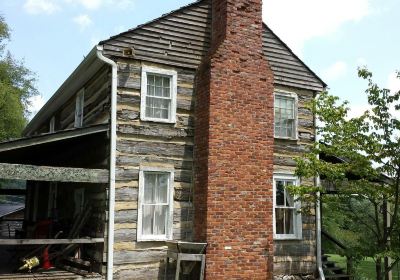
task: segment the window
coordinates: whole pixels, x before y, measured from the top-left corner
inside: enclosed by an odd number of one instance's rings
[[[274,124],[275,132],[275,137],[279,138],[283,138],[296,139],[297,137],[297,98],[295,94],[285,94],[275,93],[274,109],[274,113],[275,125]]]
[[[141,94],[141,120],[171,123],[176,123],[176,104],[177,82],[177,75],[176,71],[168,70],[145,66],[143,66],[142,69]]]
[[[297,185],[297,181],[296,177],[289,175],[275,175],[274,178],[274,237],[277,239],[301,239],[302,231],[302,224],[301,215],[298,211],[300,208],[300,203],[296,201],[294,197],[290,194],[286,187],[290,185]]]
[[[168,240],[172,239],[173,209],[173,182],[174,180],[173,171],[167,169],[155,168],[141,168],[139,175],[139,194],[138,217],[138,241],[163,240]]]
[[[74,126],[75,128],[79,128],[82,127],[83,123],[84,104],[84,91],[83,89],[79,91],[76,96],[75,117],[75,121]]]

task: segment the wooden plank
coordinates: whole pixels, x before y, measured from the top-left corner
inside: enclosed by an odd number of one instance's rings
[[[36,181],[70,182],[102,183],[107,183],[109,179],[109,174],[108,170],[102,169],[86,169],[82,168],[60,167],[39,166],[15,164],[0,163],[0,178],[5,179],[12,179]]]
[[[167,250],[163,248],[159,248],[161,249],[149,249],[145,250],[127,251],[118,251],[114,252],[114,264],[125,264],[146,263],[151,262],[160,261],[166,258],[167,252]]]
[[[104,238],[77,238],[75,239],[0,239],[0,245],[41,245],[62,244],[87,244],[102,243],[104,242]]]

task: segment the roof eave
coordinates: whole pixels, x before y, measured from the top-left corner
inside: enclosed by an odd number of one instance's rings
[[[105,64],[97,58],[97,46],[95,46],[83,60],[79,65],[52,96],[27,125],[23,131],[23,136],[29,135],[38,128],[44,121],[52,116],[60,106],[75,94],[79,89],[83,87],[87,80]]]

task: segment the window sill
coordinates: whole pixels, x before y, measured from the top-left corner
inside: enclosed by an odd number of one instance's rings
[[[171,241],[172,239],[173,238],[161,237],[146,237],[144,238],[139,238],[138,237],[137,242],[158,242]]]
[[[171,124],[175,124],[176,122],[176,120],[174,119],[170,120],[164,119],[150,118],[144,117],[139,119],[142,121],[149,122],[164,123]]]
[[[299,139],[298,137],[294,138],[290,137],[284,137],[274,136],[274,139],[277,140],[291,141],[295,142],[293,141],[298,141]]]
[[[289,235],[285,236],[277,236],[275,235],[273,239],[277,241],[290,241],[290,240],[294,241],[298,241],[302,240],[302,237],[300,236]]]

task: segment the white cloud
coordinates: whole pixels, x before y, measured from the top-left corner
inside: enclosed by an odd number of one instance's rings
[[[89,10],[95,10],[101,7],[106,5],[113,8],[124,9],[128,9],[133,7],[134,5],[134,0],[66,0],[64,1],[70,4],[80,5]]]
[[[65,0],[67,3],[72,4],[76,4],[81,5],[85,8],[90,10],[94,10],[99,8],[103,3],[103,0]]]
[[[42,108],[46,101],[44,99],[41,95],[36,95],[38,96],[31,97],[29,100],[30,104],[29,111],[31,112],[30,117],[32,117]]]
[[[329,0],[310,0],[304,1],[282,0],[265,0],[263,7],[263,19],[288,45],[294,52],[300,55],[307,40],[328,35],[334,33],[346,22],[357,22],[366,16],[371,13],[371,0],[337,0],[333,1]]]
[[[391,90],[392,92],[396,92],[400,90],[400,78],[396,72],[394,72],[389,75],[387,83],[387,88]]]
[[[333,81],[343,76],[347,73],[347,68],[348,68],[346,63],[342,61],[337,61],[329,67],[323,71],[322,72],[322,76],[325,80],[329,81]]]
[[[107,0],[107,1],[109,4],[114,6],[120,9],[129,9],[134,7],[134,0]]]
[[[73,18],[73,21],[79,26],[81,31],[85,30],[85,29],[93,23],[89,16],[85,14],[83,14]]]
[[[52,0],[26,0],[26,1],[23,7],[24,7],[25,11],[31,14],[39,14],[43,13],[47,14],[51,14],[55,12],[61,8],[56,4],[56,1]]]

